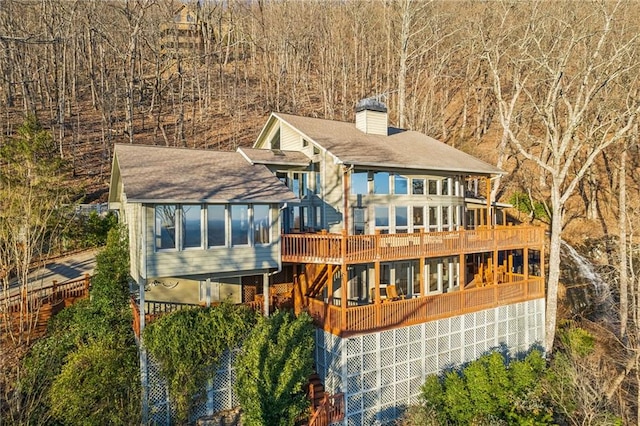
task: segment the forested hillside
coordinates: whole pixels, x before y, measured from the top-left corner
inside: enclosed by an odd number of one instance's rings
[[[0,122],[3,138],[11,138],[27,116],[35,116],[56,140],[57,156],[70,163],[73,179],[83,184],[87,201],[105,200],[114,143],[152,144],[230,150],[253,142],[271,111],[351,121],[357,100],[376,96],[388,105],[391,125],[420,131],[481,158],[510,173],[493,181],[492,199],[519,204],[522,220],[537,220],[549,228],[547,349],[553,346],[559,281],[561,238],[577,242],[604,237],[600,260],[611,267],[610,281],[616,295],[615,318],[601,342],[614,348],[605,357],[609,375],[596,377],[581,373],[592,410],[617,400],[616,412],[625,418],[638,418],[640,290],[635,223],[640,215],[639,193],[638,118],[640,111],[640,10],[635,2],[411,1],[407,0],[364,1],[128,0],[2,0],[0,4]],[[194,12],[195,44],[181,46],[171,24],[183,6]]]

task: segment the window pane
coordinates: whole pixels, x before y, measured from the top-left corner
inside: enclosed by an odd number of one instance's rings
[[[428,194],[431,195],[436,195],[438,194],[437,187],[437,181],[432,179],[429,179],[428,184]]]
[[[248,205],[231,205],[231,239],[232,245],[244,245],[248,244],[249,229],[248,210]]]
[[[182,205],[182,219],[183,227],[182,231],[183,239],[183,244],[185,248],[200,247],[202,246],[201,241],[201,205]]]
[[[437,219],[438,213],[437,211],[438,207],[436,206],[430,206],[429,209],[429,228],[432,230],[437,230],[438,226],[438,217]]]
[[[443,226],[447,227],[449,224],[449,207],[447,206],[443,206],[442,209],[442,222]]]
[[[424,226],[424,207],[420,206],[414,206],[413,209],[413,225],[417,227],[421,227]]]
[[[434,259],[431,259],[426,262],[427,263],[428,291],[431,293],[439,291],[438,268],[438,260]]]
[[[365,171],[360,171],[352,173],[351,178],[351,194],[356,195],[360,194],[365,196],[368,192],[367,188],[368,178],[368,173]]]
[[[266,244],[270,243],[270,230],[269,209],[269,205],[254,205],[254,244]]]
[[[155,231],[156,249],[167,249],[176,248],[176,235],[175,231],[176,223],[176,215],[177,207],[174,205],[157,205],[155,208]]]
[[[396,227],[405,228],[408,226],[408,221],[407,217],[408,209],[406,206],[396,206],[395,210],[396,212]]]
[[[449,182],[448,178],[446,178],[442,180],[442,195],[449,195]]]
[[[405,177],[398,175],[394,175],[394,182],[395,194],[403,195],[404,194],[408,194],[408,179]]]
[[[389,208],[386,206],[376,206],[375,209],[375,226],[378,227],[388,227],[389,225]]]
[[[208,246],[222,246],[226,245],[225,230],[225,205],[209,205],[207,208],[207,228]]]
[[[425,184],[425,180],[423,179],[412,179],[412,194],[415,195],[422,195],[424,194]]]
[[[374,194],[389,194],[389,190],[390,174],[387,172],[374,172]]]

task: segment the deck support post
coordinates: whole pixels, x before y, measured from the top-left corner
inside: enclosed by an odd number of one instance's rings
[[[376,260],[374,263],[374,283],[375,287],[374,294],[375,318],[375,322],[376,326],[381,323],[380,320],[381,314],[380,303],[381,305],[380,286],[380,261]]]
[[[347,251],[347,243],[348,233],[346,229],[342,229],[341,248],[342,257],[341,270],[341,320],[342,328],[345,329],[347,328],[347,316],[348,294],[347,290],[348,280],[348,268],[345,259]]]
[[[464,291],[466,284],[466,255],[462,252],[459,256],[459,285],[460,291]]]
[[[529,254],[528,247],[525,246],[523,249],[523,272],[525,281],[529,281]]]
[[[270,303],[269,280],[269,274],[264,272],[263,277],[263,298],[264,302],[263,311],[265,317],[269,317]]]

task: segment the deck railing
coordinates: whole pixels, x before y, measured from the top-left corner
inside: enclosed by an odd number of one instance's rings
[[[528,226],[502,226],[497,228],[438,232],[422,232],[418,233],[355,235],[320,233],[316,234],[282,234],[282,260],[286,262],[317,263],[327,263],[331,264],[372,262],[378,260],[396,260],[426,257],[435,257],[491,251],[495,249],[504,250],[528,247],[540,247],[544,242],[544,231],[542,227]]]
[[[331,395],[325,394],[325,395],[317,409],[313,413],[309,420],[309,426],[328,426],[337,422],[341,422],[344,418],[345,413],[344,410],[344,393],[337,393],[339,394]]]
[[[514,282],[469,289],[436,295],[386,302],[378,304],[370,304],[346,308],[346,323],[342,324],[342,307],[331,305],[319,300],[313,299],[308,300],[308,310],[317,325],[334,334],[342,336],[417,324],[448,317],[460,315],[481,310],[540,298],[544,296],[544,280],[540,277],[531,277],[527,280],[520,280]]]
[[[54,280],[52,284],[14,294],[4,299],[0,303],[0,307],[8,313],[15,313],[23,311],[25,306],[40,306],[49,303],[53,304],[72,299],[82,298],[88,296],[91,280],[91,276],[85,273],[85,276],[77,279],[61,283]]]

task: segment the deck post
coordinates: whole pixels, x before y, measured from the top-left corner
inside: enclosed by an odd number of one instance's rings
[[[57,280],[53,280],[52,285],[52,290],[51,303],[55,303],[57,300],[56,294],[57,290],[57,284],[58,284]]]
[[[341,318],[342,330],[347,329],[347,306],[348,302],[347,300],[348,294],[347,290],[348,280],[348,271],[347,264],[345,260],[346,255],[347,251],[347,244],[348,234],[346,229],[342,229],[341,248],[341,257],[342,261],[341,266]]]
[[[269,316],[270,303],[269,280],[269,274],[264,272],[263,277],[263,298],[264,302],[263,311],[265,317]]]
[[[375,287],[374,294],[375,317],[375,321],[376,327],[380,322],[381,311],[380,308],[381,301],[380,292],[380,261],[376,260],[374,263],[374,283]]]
[[[524,278],[528,283],[529,277],[529,255],[528,248],[526,245],[523,249],[523,269]]]
[[[463,252],[459,256],[459,285],[460,291],[463,291],[466,285],[466,256]]]
[[[89,294],[90,284],[90,275],[87,273],[86,272],[84,278],[85,290],[87,295]]]

